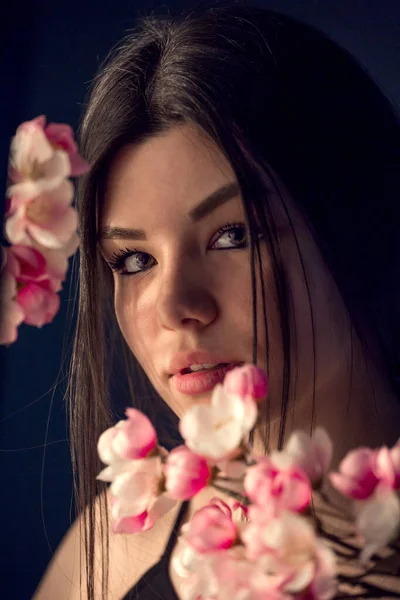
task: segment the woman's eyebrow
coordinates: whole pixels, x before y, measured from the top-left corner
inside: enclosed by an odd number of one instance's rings
[[[231,182],[222,186],[213,192],[198,204],[197,206],[190,210],[188,214],[192,221],[196,222],[202,219],[213,211],[218,207],[228,201],[234,198],[240,194],[240,185],[236,182]]]
[[[190,210],[188,214],[190,218],[193,222],[197,222],[204,218],[218,207],[230,200],[236,197],[240,194],[240,185],[236,182],[230,182],[217,189],[204,199],[195,207]],[[98,240],[103,239],[143,240],[147,239],[146,232],[142,229],[137,229],[117,227],[111,227],[107,226],[99,230],[97,236]]]

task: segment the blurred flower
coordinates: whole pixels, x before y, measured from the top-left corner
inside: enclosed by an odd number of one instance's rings
[[[27,282],[18,292],[17,296],[18,302],[23,309],[25,315],[24,319],[24,323],[41,327],[45,324],[52,322],[59,309],[60,301],[60,297],[53,291],[50,279],[34,282]]]
[[[263,571],[279,576],[284,580],[283,590],[290,594],[306,594],[306,597],[312,599],[327,600],[334,597],[336,585],[335,580],[335,560],[334,553],[323,544],[317,537],[311,525],[302,516],[289,512],[283,512],[278,518],[271,520],[263,530],[263,541],[266,553],[257,560]]]
[[[180,445],[172,450],[168,455],[164,469],[166,481],[165,486],[170,496],[179,499],[185,500],[191,498],[207,485],[211,472],[206,460],[202,457],[192,452],[184,445]]]
[[[245,558],[243,546],[236,546],[228,552],[219,552],[209,557],[209,565],[202,579],[203,588],[215,599],[226,598],[250,600],[290,600],[291,597],[282,590],[282,578],[263,570],[256,562],[250,562]]]
[[[49,123],[44,129],[45,135],[54,148],[62,149],[67,153],[69,158],[71,171],[70,175],[74,177],[84,174],[89,170],[90,166],[79,154],[77,145],[74,139],[74,134],[72,129],[69,125],[60,123]]]
[[[383,548],[397,537],[400,531],[400,501],[398,496],[394,490],[381,482],[376,488],[373,495],[366,500],[360,501],[356,503],[356,526],[359,533],[363,539],[363,548],[360,557],[361,562],[366,563],[374,553]]]
[[[284,448],[284,452],[292,457],[295,464],[303,470],[307,475],[312,483],[317,486],[322,480],[324,476],[328,471],[332,459],[333,447],[332,442],[327,433],[323,428],[317,427],[311,437],[303,431],[297,431],[293,432]]]
[[[0,331],[0,344],[9,343],[17,339],[17,328],[21,321],[39,327],[52,321],[59,308],[60,300],[57,294],[62,288],[68,268],[68,259],[77,249],[80,240],[77,231],[77,214],[72,205],[74,190],[72,183],[67,178],[71,175],[81,175],[90,167],[79,155],[71,127],[65,124],[50,123],[46,128],[46,117],[40,116],[19,126],[11,143],[9,166],[9,177],[12,183],[7,189],[5,233],[12,247],[7,249],[8,263],[2,278],[2,310],[3,318]]]
[[[7,238],[11,244],[22,244],[31,246],[33,241],[46,248],[61,249],[69,242],[77,227],[77,212],[71,205],[73,199],[74,189],[72,183],[68,180],[64,180],[56,187],[31,198],[22,198],[18,196],[11,196],[10,216],[6,219],[5,230]]]
[[[244,480],[244,486],[246,495],[256,504],[263,507],[267,506],[272,507],[277,515],[284,510],[289,510],[297,512],[301,512],[309,505],[311,498],[311,488],[309,480],[302,470],[295,466],[290,466],[287,468],[278,468],[270,457],[263,457],[258,460],[256,464],[248,468]]]
[[[7,196],[16,196],[20,198],[34,198],[59,186],[63,180],[70,176],[78,176],[88,171],[89,165],[79,155],[77,146],[74,140],[72,128],[65,124],[51,123],[46,127],[46,116],[40,116],[32,120],[22,123],[18,128],[11,144],[9,173],[12,183],[7,192]]]
[[[14,262],[14,269],[16,274],[17,288],[17,300],[23,309],[25,314],[24,323],[41,327],[45,324],[50,323],[58,311],[60,300],[56,293],[54,281],[51,279],[44,256],[37,249],[27,246],[17,244],[10,247],[8,251]]]
[[[240,396],[226,392],[221,384],[217,384],[212,393],[210,405],[199,404],[188,408],[180,421],[179,428],[187,446],[194,452],[200,455],[211,459],[220,460],[229,457],[238,447],[244,436],[249,433],[256,421],[257,415],[257,404],[251,400],[243,401]]]
[[[224,379],[223,386],[226,392],[239,395],[244,400],[249,397],[252,400],[262,400],[268,395],[268,380],[264,371],[256,366],[249,364],[244,365],[233,369],[227,373]]]
[[[71,166],[68,154],[63,150],[54,147],[47,138],[44,129],[45,116],[44,116],[23,123],[19,126],[11,143],[9,176],[15,183],[7,189],[7,196],[14,196],[20,199],[35,198],[58,187],[65,179],[71,175]]]
[[[171,510],[176,503],[176,501],[164,495],[162,495],[155,499],[153,505],[146,510],[139,514],[122,517],[114,517],[112,523],[112,531],[115,533],[123,533],[127,534],[132,533],[137,533],[151,529],[156,521],[165,514]],[[119,500],[111,495],[112,510],[118,512],[119,508],[118,506]]]
[[[133,408],[127,408],[125,412],[127,419],[119,422],[116,426],[116,434],[112,441],[112,445],[115,452],[119,457],[126,459],[137,459],[147,457],[152,450],[156,447],[157,441],[156,431],[147,416]]]
[[[346,496],[356,500],[363,500],[368,498],[372,495],[379,484],[384,484],[386,487],[394,489],[399,485],[400,480],[399,449],[398,444],[390,450],[386,447],[375,450],[363,447],[349,452],[341,462],[339,466],[339,472],[331,473],[329,477],[333,486]]]
[[[231,515],[227,515],[226,510],[222,510],[217,504],[209,504],[195,512],[190,522],[183,529],[183,534],[184,540],[192,546],[198,553],[206,553],[229,548],[234,544],[237,538],[237,529],[232,519]]]
[[[162,492],[161,484],[163,479],[162,467],[160,457],[156,456],[151,458],[124,461],[124,469],[115,474],[112,480],[110,491],[115,499],[112,511],[113,518],[127,517],[132,515],[137,516],[145,511],[149,512]],[[97,478],[102,479],[99,474]]]

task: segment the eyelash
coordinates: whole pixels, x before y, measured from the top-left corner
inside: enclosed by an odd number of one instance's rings
[[[136,275],[145,271],[151,267],[144,268],[134,272],[123,272],[124,263],[127,258],[136,254],[146,255],[147,253],[134,249],[124,248],[126,249],[121,249],[116,252],[106,261],[112,270],[124,276],[129,276]],[[236,229],[243,229],[246,236],[247,231],[244,223],[227,223],[215,232],[214,238],[216,238],[214,242],[218,241],[218,237],[227,232]],[[221,248],[216,250],[229,250],[247,247],[247,241],[245,238],[244,242],[240,242],[239,245],[228,248]]]

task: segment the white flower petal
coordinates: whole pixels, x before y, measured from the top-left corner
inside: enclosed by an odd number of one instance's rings
[[[194,452],[217,460],[222,458],[239,446],[240,442],[244,436],[253,425],[256,418],[256,413],[251,405],[246,409],[244,404],[240,397],[225,392],[221,384],[214,387],[210,405],[197,405],[187,410],[180,422],[180,431],[188,447]]]
[[[318,570],[315,578],[312,584],[313,591],[318,600],[331,600],[335,596],[337,589],[337,582],[335,577],[337,565],[336,557],[333,551],[329,548],[321,541],[317,542],[318,566]]]
[[[103,432],[99,438],[97,445],[97,450],[101,461],[108,465],[118,458],[114,452],[111,445],[112,440],[115,435],[115,431],[114,427],[110,427],[110,428]]]
[[[285,591],[292,593],[296,593],[300,592],[306,588],[310,584],[313,579],[315,572],[315,564],[314,560],[310,560],[302,565],[301,568],[296,571],[295,575],[285,587]]]
[[[31,246],[32,242],[26,230],[26,221],[24,217],[25,211],[24,207],[19,207],[12,216],[6,219],[5,224],[5,230],[6,236],[8,240],[11,244],[21,244]]]
[[[391,489],[379,488],[379,485],[373,496],[359,504],[359,510],[356,521],[357,527],[360,533],[365,539],[365,545],[360,557],[361,562],[366,563],[375,552],[387,545],[396,535],[400,528],[400,501],[395,492]]]
[[[148,477],[145,473],[134,474],[128,473],[123,473],[114,479],[110,489],[111,494],[120,501],[116,505],[118,514],[117,518],[140,514],[148,509],[154,487],[152,477]]]
[[[187,579],[179,585],[179,593],[182,600],[197,600],[201,593],[201,589],[200,584],[196,575],[192,575],[191,577]]]
[[[293,456],[285,450],[279,451],[274,451],[270,453],[269,457],[274,466],[279,469],[284,471],[292,467],[297,464]]]
[[[208,432],[204,431],[195,439],[186,442],[190,449],[198,454],[217,460],[222,458],[228,454],[238,446],[242,438],[242,431],[239,424],[236,422],[230,422],[216,430],[211,428]]]
[[[16,134],[12,140],[10,148],[11,158],[12,163],[19,172],[26,172],[29,165],[34,165],[36,162],[41,164],[51,159],[54,151],[42,128],[36,124],[32,123],[27,123],[17,130]]]
[[[32,238],[40,245],[47,248],[52,249],[62,249],[63,243],[59,241],[58,236],[54,235],[52,231],[43,228],[31,222],[27,226],[27,230]]]
[[[101,471],[96,477],[98,480],[106,482],[112,482],[114,479],[114,475],[113,471],[111,467],[107,467]]]
[[[57,150],[49,161],[42,166],[43,172],[40,177],[35,179],[31,178],[26,178],[19,182],[8,187],[7,192],[8,197],[13,195],[17,196],[21,199],[34,199],[42,194],[53,190],[62,184],[66,177],[70,176],[70,162],[67,153],[61,150]]]

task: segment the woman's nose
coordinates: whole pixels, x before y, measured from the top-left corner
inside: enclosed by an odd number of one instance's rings
[[[160,282],[160,288],[158,292],[157,311],[160,326],[170,330],[174,330],[191,327],[200,328],[208,326],[216,319],[218,312],[217,302],[207,282],[206,274],[201,275],[196,268],[189,264],[181,265],[165,274]]]

